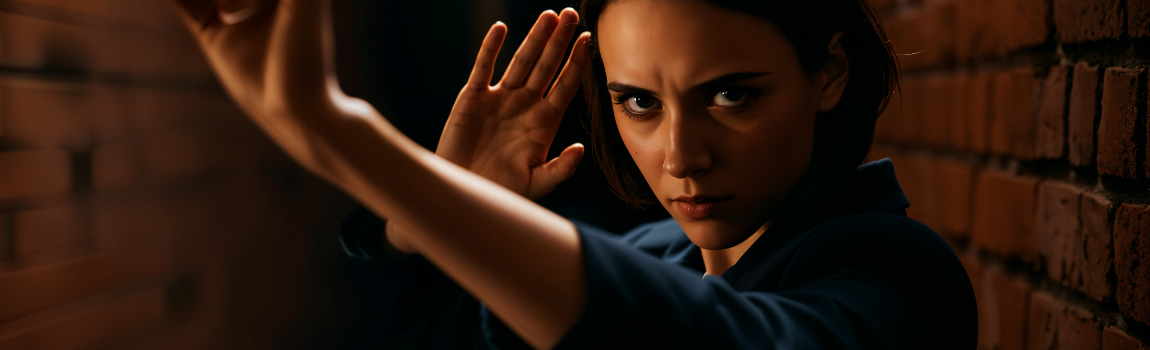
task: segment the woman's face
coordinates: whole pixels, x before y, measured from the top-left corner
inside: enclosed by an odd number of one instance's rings
[[[736,12],[700,0],[623,0],[610,3],[600,16],[597,33],[615,118],[622,140],[661,204],[669,211],[695,244],[707,250],[727,249],[742,242],[767,223],[768,215],[795,186],[806,171],[812,154],[816,112],[826,106],[826,74],[804,72],[792,47],[775,25],[753,15]]]

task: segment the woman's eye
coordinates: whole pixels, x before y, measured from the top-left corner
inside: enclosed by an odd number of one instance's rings
[[[723,107],[732,107],[737,106],[743,103],[748,99],[749,95],[747,91],[735,89],[721,91],[715,94],[712,100],[712,105]]]
[[[640,114],[659,107],[658,101],[649,96],[632,96],[625,101],[625,106],[631,113]]]

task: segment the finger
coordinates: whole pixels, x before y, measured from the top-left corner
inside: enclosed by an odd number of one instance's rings
[[[275,6],[275,0],[217,0],[218,14],[221,22],[227,25],[236,24],[261,12]]]
[[[568,147],[557,157],[540,166],[537,170],[532,173],[531,188],[528,194],[529,199],[536,199],[552,191],[558,184],[567,179],[574,174],[583,155],[585,147],[579,143],[575,143]]]
[[[589,63],[590,59],[589,44],[591,35],[590,32],[585,32],[577,38],[570,57],[567,62],[547,97],[548,102],[558,110],[565,110],[567,106],[578,90],[581,83],[583,71]]]
[[[491,83],[495,62],[507,32],[506,26],[501,22],[496,22],[490,29],[483,41],[474,66],[468,81],[468,85],[479,87],[488,87]]]
[[[554,11],[548,10],[542,13],[513,57],[500,83],[503,87],[516,88],[520,87],[533,66],[540,52],[550,36],[558,20],[558,18]]]
[[[217,8],[215,1],[211,0],[171,0],[170,2],[190,30],[194,33],[199,33],[209,26],[213,23],[218,23]]]
[[[561,63],[571,37],[578,25],[579,18],[577,12],[570,7],[562,11],[559,17],[558,23],[538,60],[525,85],[528,89],[540,92],[541,96],[554,77],[556,71]]]

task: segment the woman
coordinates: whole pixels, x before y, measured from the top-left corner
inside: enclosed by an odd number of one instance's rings
[[[263,129],[300,164],[350,193],[387,224],[367,215],[350,218],[343,239],[352,255],[373,256],[402,278],[393,283],[395,325],[387,335],[413,346],[503,348],[527,345],[532,347],[817,348],[972,348],[974,340],[974,301],[968,279],[948,246],[929,229],[905,217],[906,203],[887,160],[858,167],[869,146],[874,122],[894,81],[893,60],[867,4],[858,1],[792,2],[707,2],[699,0],[626,0],[585,2],[583,11],[597,41],[588,32],[577,37],[569,60],[551,84],[579,18],[574,10],[543,13],[497,85],[489,86],[493,63],[507,29],[498,22],[485,39],[469,82],[460,94],[435,155],[411,142],[362,101],[343,95],[333,77],[327,1],[226,2],[179,0],[180,9],[227,90]],[[644,225],[618,240],[562,218],[528,201],[544,194],[571,174],[584,149],[575,144],[551,161],[544,159],[565,107],[573,97],[586,69],[596,157],[608,161],[608,179],[615,191],[634,203],[659,202],[675,220]],[[646,180],[652,199],[637,192],[637,175]]]

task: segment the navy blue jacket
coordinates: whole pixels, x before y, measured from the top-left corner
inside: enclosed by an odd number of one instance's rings
[[[847,177],[826,185],[780,213],[761,237],[723,276],[705,276],[700,251],[671,218],[642,225],[619,237],[591,226],[576,222],[583,249],[588,298],[583,315],[556,348],[561,349],[612,348],[773,349],[974,349],[976,338],[976,305],[968,277],[949,245],[926,226],[904,216],[909,203],[900,188],[888,159],[863,165]],[[417,256],[400,256],[390,253],[382,237],[383,222],[361,208],[346,219],[340,237],[349,255],[378,263],[384,279],[385,319],[377,334],[391,348],[492,349],[526,348],[525,344],[484,307],[425,260]]]

